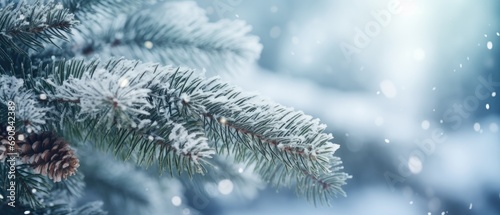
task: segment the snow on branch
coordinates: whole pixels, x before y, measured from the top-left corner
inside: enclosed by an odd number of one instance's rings
[[[53,38],[63,39],[67,39],[66,34],[70,32],[72,27],[78,24],[73,15],[59,3],[50,2],[44,4],[42,0],[32,4],[27,4],[23,2],[16,4],[12,3],[0,9],[0,58],[6,60],[12,60],[8,50],[12,49],[16,53],[27,54],[25,47],[32,49],[39,49],[44,47],[42,42],[48,42],[54,44]]]
[[[233,150],[236,154],[259,153],[269,160],[274,159],[282,161],[286,166],[307,169],[313,173],[328,172],[330,167],[328,161],[339,146],[330,142],[332,135],[324,132],[326,125],[320,124],[318,119],[314,119],[300,111],[295,110],[244,92],[240,89],[225,82],[218,78],[205,79],[201,76],[195,75],[189,70],[177,72],[177,81],[171,83],[171,87],[177,90],[176,95],[188,95],[190,102],[184,102],[182,108],[195,113],[204,121],[205,128],[213,139],[217,139],[219,144],[227,148],[240,147],[246,150]],[[194,87],[181,87],[183,86],[196,86]]]
[[[152,108],[148,100],[150,90],[146,88],[148,83],[135,77],[135,70],[130,70],[120,67],[113,67],[114,71],[109,71],[103,68],[97,69],[90,73],[84,73],[82,78],[76,78],[71,76],[59,86],[49,79],[46,81],[55,87],[56,91],[49,97],[62,101],[67,101],[78,102],[80,105],[80,114],[77,118],[81,120],[90,117],[94,118],[103,117],[101,120],[110,127],[112,123],[116,123],[119,128],[125,122],[132,123],[137,117],[137,115],[148,115],[147,109]]]
[[[1,75],[0,78],[0,105],[4,107],[11,106],[15,106],[15,115],[16,121],[21,121],[23,126],[27,129],[28,132],[34,131],[36,132],[41,130],[41,126],[46,125],[46,115],[50,108],[46,108],[41,106],[36,98],[34,93],[30,90],[24,89],[24,81],[11,76]],[[9,101],[15,103],[13,104],[9,104]]]
[[[81,16],[85,18],[91,19],[97,14],[105,16],[112,16],[125,11],[139,5],[140,1],[134,0],[63,0],[62,2],[65,7],[72,13],[76,14],[79,18]]]
[[[211,158],[210,155],[216,153],[212,150],[206,150],[209,149],[208,143],[208,139],[200,132],[193,132],[189,133],[187,129],[181,124],[174,123],[171,131],[167,138],[173,143],[172,146],[176,151],[178,153],[185,155],[190,155],[195,162],[198,162],[198,157]]]
[[[46,93],[51,103],[90,113],[81,128],[75,130],[96,129],[91,136],[103,139],[114,152],[124,151],[129,159],[133,153],[139,163],[151,164],[154,159],[171,170],[186,170],[190,172],[200,172],[202,166],[200,162],[210,158],[214,151],[211,147],[221,154],[232,154],[237,162],[242,162],[251,165],[255,164],[257,172],[276,184],[285,178],[288,184],[294,181],[312,184],[324,184],[324,190],[332,190],[331,194],[343,194],[341,187],[349,176],[339,172],[341,161],[332,155],[340,146],[331,142],[332,135],[324,132],[326,126],[310,116],[262,98],[256,95],[248,94],[216,77],[207,79],[191,69],[165,67],[153,64],[120,59],[107,62],[103,64],[96,61],[89,62],[74,60],[55,65],[44,83],[39,83],[37,89],[41,93]],[[121,111],[131,121],[120,121],[116,114],[108,115],[108,109]],[[104,117],[109,122],[106,127],[99,126]],[[122,88],[123,80],[128,80],[126,86]],[[300,180],[300,177],[308,177],[308,180]],[[68,115],[69,111],[65,114],[71,119],[75,116]],[[208,140],[213,142],[212,146],[208,145]],[[116,95],[128,95],[123,98]]]
[[[186,170],[191,174],[195,172],[203,172],[202,166],[204,159],[210,158],[214,151],[209,147],[207,138],[201,132],[191,129],[189,124],[184,121],[174,121],[158,112],[153,91],[168,90],[168,84],[161,79],[169,72],[153,64],[143,64],[135,61],[121,60],[112,60],[102,64],[97,61],[70,60],[55,63],[49,67],[45,77],[35,82],[36,90],[40,93],[46,95],[50,105],[55,105],[54,109],[61,111],[54,123],[59,124],[58,128],[76,132],[72,136],[83,136],[104,147],[110,149],[117,155],[125,159],[135,159],[140,164],[151,165],[158,161],[161,170],[170,169],[171,175],[173,168],[180,171]]]
[[[91,45],[84,50],[95,50],[102,55],[123,56],[148,62],[158,62],[166,64],[200,69],[204,68],[213,74],[224,72],[237,72],[259,58],[262,47],[257,36],[248,35],[252,28],[243,21],[239,20],[223,20],[213,23],[209,21],[204,10],[200,8],[193,2],[167,2],[161,7],[140,12],[115,21],[110,27],[106,26],[103,31],[91,38],[101,38],[88,45]]]

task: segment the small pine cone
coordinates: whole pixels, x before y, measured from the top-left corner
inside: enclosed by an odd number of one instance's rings
[[[68,143],[62,138],[58,137],[53,132],[44,132],[40,134],[32,133],[24,142],[19,144],[20,152],[20,156],[23,162],[31,165],[35,172],[44,175],[46,175],[55,182],[59,182],[63,179],[67,179],[68,176],[74,175],[79,165],[79,161],[75,154],[73,149],[71,149]]]

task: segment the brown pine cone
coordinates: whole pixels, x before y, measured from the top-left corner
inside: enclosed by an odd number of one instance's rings
[[[79,161],[75,154],[74,150],[70,148],[69,144],[62,138],[58,137],[53,132],[44,132],[40,134],[32,133],[26,140],[19,144],[19,152],[23,162],[27,164],[30,164],[34,171],[35,172],[47,176],[55,182],[58,182],[74,174],[79,166]]]

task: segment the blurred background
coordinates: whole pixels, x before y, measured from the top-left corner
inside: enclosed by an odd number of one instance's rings
[[[188,193],[186,198],[191,206],[202,214],[233,215],[266,214],[385,214],[421,214],[500,214],[500,103],[497,94],[500,88],[500,22],[500,2],[493,0],[443,0],[439,1],[423,0],[270,0],[262,1],[240,0],[197,0],[213,21],[221,19],[241,19],[253,26],[252,34],[258,35],[264,47],[259,63],[245,74],[229,79],[247,90],[254,91],[287,106],[291,106],[321,119],[341,147],[337,153],[344,161],[345,171],[354,176],[344,188],[349,196],[335,199],[332,207],[316,207],[295,195],[292,190],[268,188],[246,198],[230,192],[220,193],[201,206]]]

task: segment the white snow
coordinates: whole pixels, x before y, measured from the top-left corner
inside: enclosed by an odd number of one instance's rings
[[[171,201],[174,206],[180,206],[182,204],[182,200],[179,196],[176,196],[172,197]]]
[[[47,98],[47,94],[46,94],[43,93],[39,95],[39,98],[42,100],[46,100]]]
[[[221,180],[218,184],[218,189],[221,194],[226,195],[228,195],[233,192],[234,186],[232,181],[228,179],[223,179],[225,180]]]
[[[119,86],[122,88],[128,87],[129,86],[129,82],[128,78],[124,77],[122,78],[120,78],[119,81]]]
[[[421,125],[422,129],[427,130],[430,128],[430,122],[427,120],[423,120],[425,121],[422,121]]]
[[[146,41],[145,40],[144,45],[147,49],[152,49],[153,47],[153,43],[150,41]]]
[[[191,101],[191,97],[187,94],[186,93],[182,93],[180,96],[180,98],[183,102],[188,103]]]
[[[82,78],[78,79],[71,77],[64,81],[62,85],[57,85],[50,79],[44,80],[55,87],[56,91],[54,95],[50,95],[51,98],[66,100],[80,100],[80,117],[95,117],[103,115],[110,123],[115,117],[115,112],[120,115],[118,123],[119,127],[126,121],[127,123],[136,124],[129,119],[135,120],[136,116],[141,115],[149,115],[148,109],[153,107],[148,100],[151,90],[147,88],[151,81],[155,76],[150,74],[141,76],[143,79],[132,79],[129,77],[135,77],[139,74],[147,72],[147,65],[142,65],[142,68],[128,69],[123,69],[135,65],[135,61],[124,61],[119,62],[111,71],[103,68],[97,68],[91,76],[88,70],[84,73]]]
[[[481,129],[481,127],[479,123],[477,122],[476,122],[473,127],[476,132],[479,132]]]
[[[62,4],[61,3],[57,3],[57,6],[56,4],[55,9],[60,10],[62,10],[64,8]]]
[[[189,154],[196,163],[198,158],[209,158],[216,152],[210,149],[208,142],[208,138],[204,137],[202,133],[196,132],[189,133],[187,129],[183,125],[176,123],[172,123],[173,126],[168,138],[172,143],[172,147],[176,149],[177,154]]]
[[[490,51],[493,47],[493,43],[490,41],[488,41],[487,43],[487,47]]]
[[[417,174],[421,172],[423,168],[423,164],[421,160],[418,156],[411,156],[408,161],[408,167],[413,174]]]

